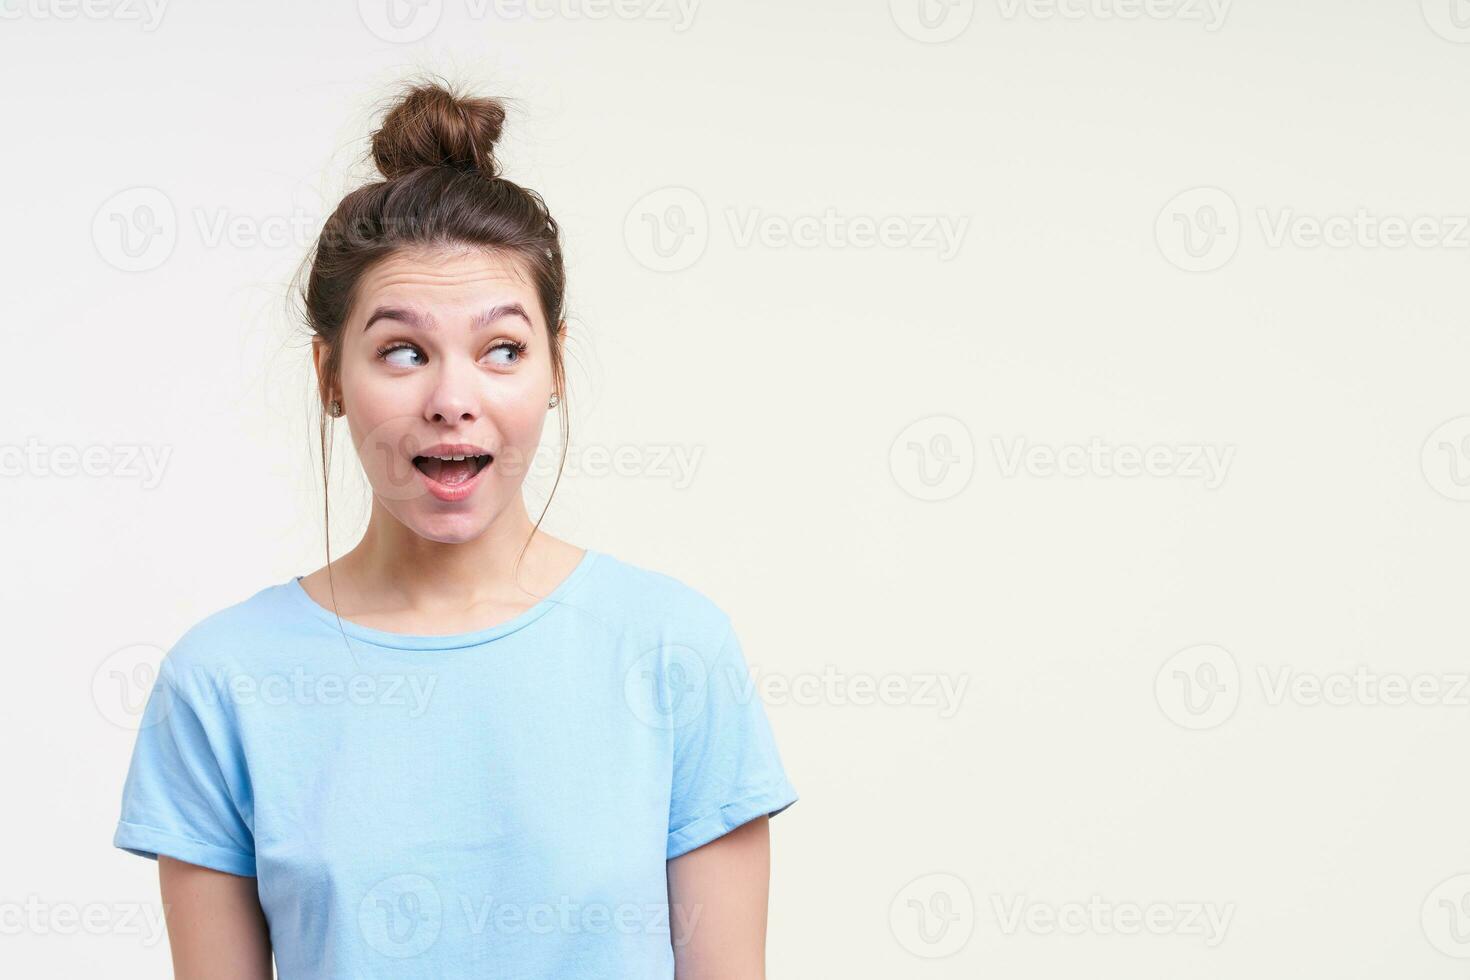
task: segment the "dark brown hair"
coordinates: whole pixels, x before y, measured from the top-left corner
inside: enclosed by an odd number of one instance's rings
[[[506,118],[502,100],[458,93],[440,79],[407,82],[371,136],[371,156],[383,178],[347,193],[326,222],[307,259],[309,274],[302,296],[306,326],[325,346],[318,392],[322,407],[340,390],[341,337],[363,275],[373,266],[402,249],[418,247],[472,247],[515,258],[529,276],[538,295],[547,328],[554,388],[560,397],[559,424],[563,448],[553,496],[564,466],[569,428],[566,405],[564,354],[559,326],[564,317],[565,273],[558,226],[538,193],[501,177],[493,151]],[[319,419],[328,579],[331,583],[330,509],[326,498],[330,468],[328,419],[323,411]],[[550,504],[550,496],[520,554],[524,555]]]

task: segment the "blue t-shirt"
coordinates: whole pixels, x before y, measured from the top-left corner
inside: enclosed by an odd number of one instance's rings
[[[402,635],[339,620],[290,578],[210,615],[189,629],[166,655],[140,722],[113,843],[133,854],[180,860],[256,879],[281,980],[344,978],[673,978],[666,862],[759,816],[779,813],[797,800],[729,618],[714,602],[676,579],[589,549],[574,571],[545,598],[512,620],[477,632],[442,636]]]

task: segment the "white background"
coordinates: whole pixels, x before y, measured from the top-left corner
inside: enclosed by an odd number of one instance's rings
[[[563,478],[544,525],[555,534],[681,578],[719,601],[738,626],[801,802],[772,821],[771,977],[1463,977],[1470,968],[1466,638],[1470,447],[1467,322],[1470,5],[1450,0],[1077,1],[714,2],[591,6],[433,0],[389,22],[384,2],[137,3],[3,0],[3,313],[4,712],[0,714],[0,957],[9,976],[167,976],[154,865],[111,847],[138,699],[161,652],[203,615],[324,562],[305,331],[290,315],[288,283],[323,218],[360,179],[374,108],[417,69],[517,102],[498,153],[509,177],[542,192],[565,231],[570,280],[572,452],[626,450],[624,472],[580,471]],[[333,490],[334,553],[347,550],[361,526],[363,483],[344,467]],[[659,463],[665,451],[698,459],[691,475]],[[66,472],[90,448],[93,473]]]

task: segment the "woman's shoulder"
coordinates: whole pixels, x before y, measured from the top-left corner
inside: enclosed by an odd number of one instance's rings
[[[673,630],[703,637],[713,633],[717,640],[730,626],[730,618],[725,609],[703,587],[693,584],[692,578],[656,569],[633,560],[605,553],[597,553],[604,588],[589,591],[590,600],[603,604],[606,612],[626,625],[663,632]]]
[[[168,650],[162,666],[176,678],[217,675],[222,671],[230,671],[258,660],[264,652],[273,648],[272,635],[283,623],[284,591],[291,583],[271,583],[218,605],[192,621]]]

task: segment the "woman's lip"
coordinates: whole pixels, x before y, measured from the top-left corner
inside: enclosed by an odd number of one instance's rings
[[[493,457],[491,462],[485,464],[471,477],[462,483],[451,486],[443,484],[431,478],[416,466],[412,467],[424,484],[429,493],[442,501],[453,502],[464,499],[471,493],[481,477],[493,464]]]

